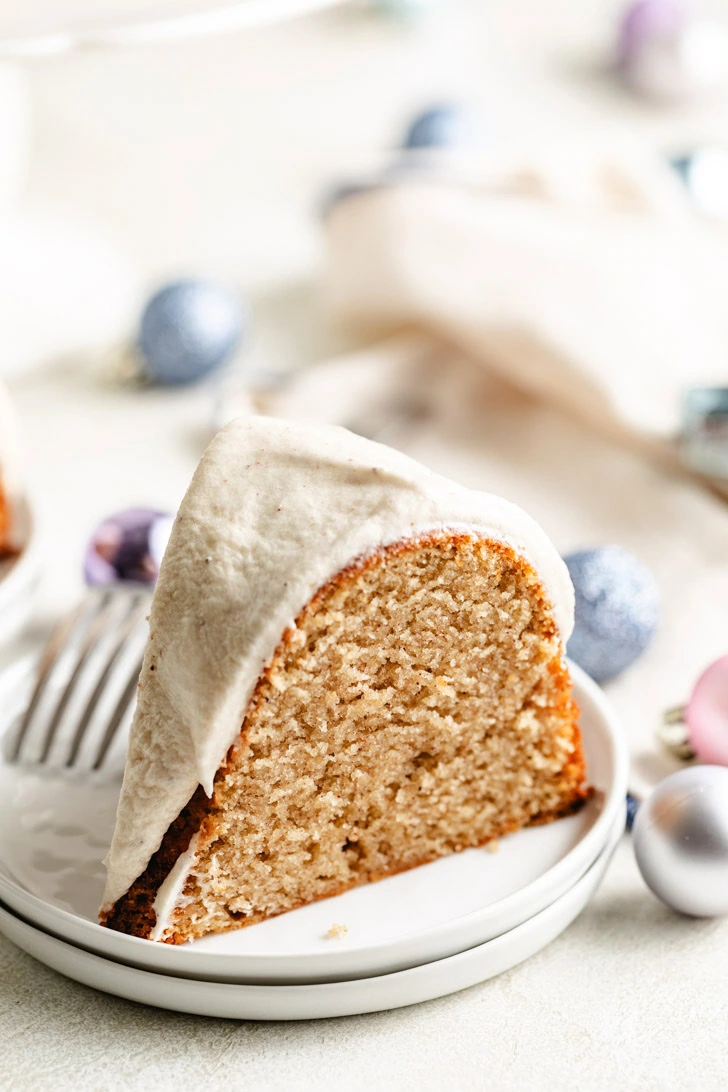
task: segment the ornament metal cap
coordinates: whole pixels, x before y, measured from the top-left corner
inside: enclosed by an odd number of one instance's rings
[[[131,340],[117,344],[108,354],[109,371],[113,379],[122,385],[135,386],[150,386],[153,382],[146,370],[144,359],[135,342]]]
[[[673,755],[685,761],[693,760],[696,756],[695,752],[690,743],[689,729],[685,719],[686,705],[676,705],[666,710],[657,729],[657,736],[663,747]]]

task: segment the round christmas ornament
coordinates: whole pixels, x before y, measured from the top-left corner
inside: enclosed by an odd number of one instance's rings
[[[693,150],[688,154],[670,159],[670,164],[684,184],[695,209],[702,214],[715,219],[728,220],[728,148],[720,146],[707,146]]]
[[[700,675],[686,704],[668,710],[658,731],[662,743],[674,754],[686,760],[696,759],[705,764],[728,766],[728,654],[715,661]]]
[[[636,817],[640,802],[637,797],[627,792],[626,799],[626,821],[625,825],[628,832],[632,831]]]
[[[684,463],[692,470],[704,475],[723,480],[728,479],[728,387],[694,387],[686,390],[683,394],[680,407],[681,421],[678,443],[679,453]]]
[[[134,508],[118,512],[110,516],[99,525],[91,537],[84,559],[84,577],[89,586],[101,586],[120,583],[138,583],[151,585],[156,582],[161,562],[172,527],[173,517],[160,511],[146,508]]]
[[[690,767],[675,773],[659,784],[638,809],[633,828],[633,845],[638,866],[647,885],[667,905],[685,914],[696,917],[711,917],[728,913],[728,768],[707,765]]]
[[[634,90],[645,97],[662,102],[678,102],[726,85],[728,73],[728,34],[723,26],[693,15],[688,5],[677,0],[637,0],[622,15],[618,33],[617,56],[619,70],[626,83]]]
[[[244,311],[239,299],[223,286],[207,280],[186,279],[169,284],[151,297],[143,311],[136,343],[143,375],[151,382],[164,385],[179,385],[195,382],[218,368],[231,357],[241,340],[245,325]]]
[[[648,568],[629,552],[616,545],[609,545],[600,548],[577,551],[564,558],[575,589],[575,626],[567,645],[567,654],[598,682],[604,682],[617,676],[634,662],[649,645],[656,630],[659,618],[659,594],[655,580]]]
[[[412,120],[406,130],[402,143],[403,148],[408,150],[466,148],[479,143],[480,136],[479,129],[472,111],[464,107],[453,104],[440,104],[423,111]]]

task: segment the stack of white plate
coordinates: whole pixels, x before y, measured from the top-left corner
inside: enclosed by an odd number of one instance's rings
[[[112,831],[119,784],[57,781],[6,766],[0,768],[0,929],[20,947],[59,972],[101,990],[150,1005],[217,1017],[275,1020],[330,1017],[395,1008],[451,993],[500,974],[544,947],[575,919],[597,888],[623,831],[628,755],[619,727],[601,691],[581,671],[573,668],[590,780],[598,792],[579,813],[546,826],[530,828],[502,840],[497,850],[473,849],[248,928],[177,947],[132,938],[97,926],[95,916],[103,886],[102,859]],[[28,680],[15,675],[0,681],[0,709],[9,721],[27,696]]]

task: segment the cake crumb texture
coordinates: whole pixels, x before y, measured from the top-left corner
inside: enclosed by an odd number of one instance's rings
[[[217,775],[211,801],[199,790],[170,829],[148,868],[108,913],[107,926],[147,937],[156,919],[152,905],[159,885],[194,834],[200,835],[189,875],[161,939],[171,944],[247,925],[471,846],[495,847],[497,838],[533,822],[544,822],[577,808],[588,794],[575,705],[551,608],[536,572],[508,545],[468,534],[441,533],[391,546],[343,571],[315,595],[286,634],[256,688],[239,737]]]
[[[333,923],[330,927],[327,933],[327,939],[342,939],[348,932],[348,928],[346,925],[339,923]]]

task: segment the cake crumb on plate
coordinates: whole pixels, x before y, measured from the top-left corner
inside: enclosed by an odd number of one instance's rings
[[[327,938],[332,939],[340,939],[348,933],[348,926],[338,923],[333,923],[326,934]]]

